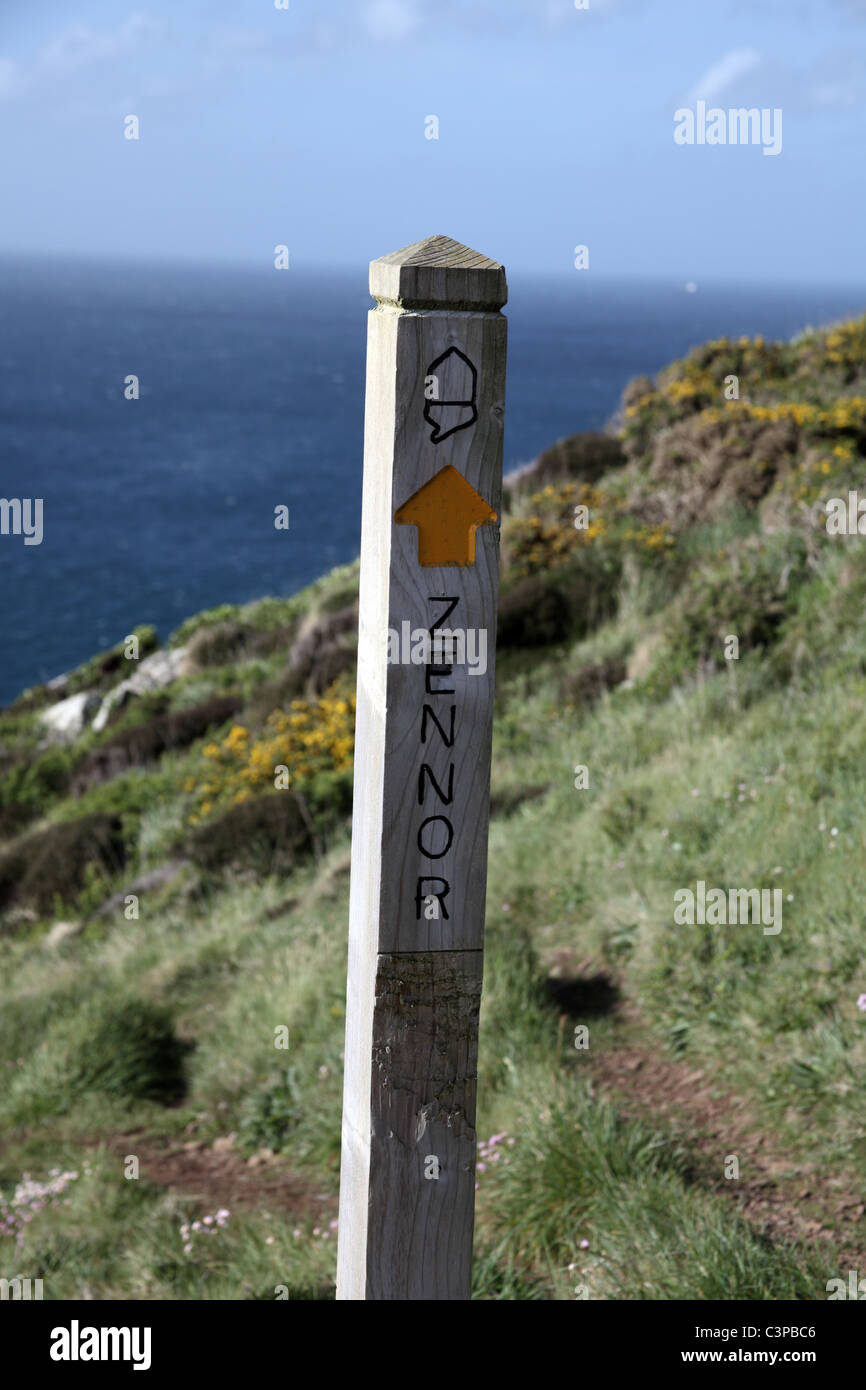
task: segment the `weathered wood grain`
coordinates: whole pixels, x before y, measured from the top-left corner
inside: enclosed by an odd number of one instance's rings
[[[476,1147],[475,1123],[478,1023],[482,978],[481,951],[380,956],[377,964],[372,1056],[372,1126],[370,1168],[371,1221],[367,1246],[367,1300],[468,1299],[470,1295]],[[432,1161],[436,1160],[438,1178],[424,1177]]]
[[[379,951],[478,949],[483,942],[498,575],[498,525],[478,527],[473,566],[418,567],[416,528],[392,525],[388,626],[397,632],[405,619],[415,628],[427,628],[447,605],[429,602],[435,595],[460,599],[447,621],[450,627],[485,631],[488,669],[481,676],[455,665],[450,675],[430,679],[431,690],[454,691],[452,695],[428,693],[424,667],[392,663],[388,668],[379,925]],[[394,504],[399,506],[445,464],[453,465],[499,516],[501,508],[506,320],[498,314],[415,312],[399,313],[396,344],[397,412],[395,427]],[[477,423],[434,446],[416,403],[423,398],[426,367],[451,345],[463,351],[478,368]],[[418,806],[418,779],[422,761],[443,788],[454,765],[454,792],[449,818],[454,830],[452,849],[439,861],[423,854],[417,843],[421,823],[437,810],[437,798],[429,796]],[[451,887],[444,904],[448,919],[418,921],[415,897],[418,878],[444,877]],[[425,742],[421,739],[424,705],[434,712],[450,737],[450,708],[455,710],[454,746],[449,748],[427,715]]]
[[[437,235],[382,257],[370,264],[370,292],[381,303],[399,304],[404,308],[446,308],[473,310],[484,309],[498,310],[506,303],[507,291],[504,268],[498,263],[445,236]]]
[[[338,1299],[448,1299],[469,1297],[474,1179],[475,1074],[484,920],[498,572],[498,523],[487,519],[500,513],[506,343],[504,268],[447,238],[434,237],[372,263],[370,285],[379,303],[369,314],[352,859],[338,1274]],[[406,503],[450,465],[479,497],[474,544],[444,550],[472,563],[424,564],[417,525],[394,520],[419,511]],[[485,635],[486,670],[473,674],[470,665],[387,662],[389,630],[400,634],[404,623],[414,630],[436,627]],[[424,1158],[435,1158],[439,1177],[424,1176]]]

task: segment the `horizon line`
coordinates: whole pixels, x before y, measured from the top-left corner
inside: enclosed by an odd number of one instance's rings
[[[609,283],[637,282],[660,286],[668,285],[679,292],[686,292],[686,285],[694,283],[698,294],[702,286],[716,288],[733,286],[790,289],[794,287],[810,289],[866,290],[866,279],[808,279],[781,276],[770,278],[759,274],[740,276],[703,275],[699,272],[608,270],[577,271],[569,264],[560,268],[531,266],[520,263],[505,264],[506,275],[523,278],[540,278],[563,281],[577,276],[576,283],[599,281]],[[230,256],[204,259],[181,253],[155,254],[76,250],[59,252],[55,247],[49,252],[32,248],[0,247],[0,261],[35,261],[44,267],[66,263],[109,267],[138,266],[153,269],[272,273],[273,265],[267,258],[260,261]],[[368,260],[331,262],[312,260],[288,268],[299,278],[305,275],[351,275],[363,273],[365,284]]]

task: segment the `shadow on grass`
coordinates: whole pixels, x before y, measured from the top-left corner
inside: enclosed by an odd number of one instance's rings
[[[574,977],[570,978],[549,977],[543,981],[543,992],[547,1002],[555,1006],[562,1013],[575,1018],[599,1017],[611,1013],[619,1001],[620,994],[615,982],[606,974],[602,972],[587,978]]]

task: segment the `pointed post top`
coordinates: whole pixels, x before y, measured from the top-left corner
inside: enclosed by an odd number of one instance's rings
[[[507,302],[507,287],[504,267],[499,263],[444,235],[432,236],[372,261],[370,265],[370,292],[378,301],[396,305],[404,309],[440,309],[476,311],[497,311]]]

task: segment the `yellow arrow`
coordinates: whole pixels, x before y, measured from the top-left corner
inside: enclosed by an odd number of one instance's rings
[[[395,523],[416,525],[418,529],[418,562],[423,566],[471,565],[475,563],[475,534],[478,526],[497,521],[497,514],[453,466],[447,465],[410,497],[395,513]]]

